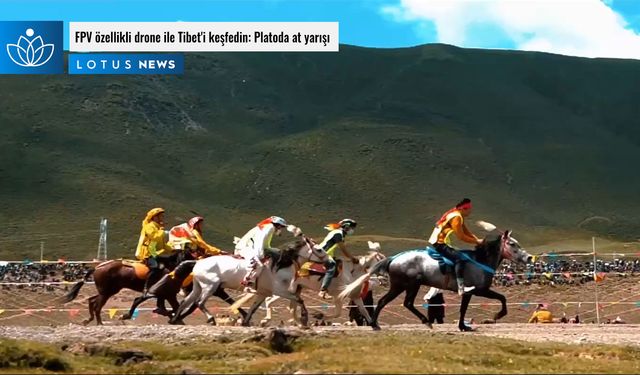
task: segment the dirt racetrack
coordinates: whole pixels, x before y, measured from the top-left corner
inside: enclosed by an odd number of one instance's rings
[[[0,326],[0,337],[32,340],[44,342],[100,342],[130,340],[150,340],[168,343],[187,342],[200,339],[220,339],[225,335],[235,339],[253,335],[267,328],[247,327],[233,327],[200,325],[182,326],[155,325],[135,326],[107,326],[101,327],[70,324],[65,326],[52,327],[48,326]],[[528,341],[544,342],[551,341],[568,344],[604,344],[640,346],[640,325],[608,325],[582,324],[517,324],[503,323],[499,324],[476,325],[477,331],[470,333],[459,332],[454,324],[435,325],[433,330],[421,325],[406,324],[382,327],[382,332],[392,332],[396,335],[412,335],[424,333],[426,339],[431,335],[480,335]],[[369,336],[373,339],[378,333],[367,327],[357,327],[337,326],[335,327],[313,327],[303,331],[310,335],[333,336],[344,335]]]

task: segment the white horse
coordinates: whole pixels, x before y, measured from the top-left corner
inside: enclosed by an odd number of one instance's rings
[[[280,252],[271,254],[271,264],[264,267],[256,281],[256,290],[259,298],[251,308],[243,321],[243,325],[248,326],[252,316],[265,298],[275,294],[301,305],[303,325],[307,320],[307,310],[297,290],[289,290],[295,274],[295,265],[304,263],[314,256],[321,258],[327,255],[323,250],[314,248],[312,241],[303,235],[302,238],[286,244]],[[208,321],[214,321],[214,316],[206,309],[206,301],[218,288],[227,289],[243,290],[244,286],[240,283],[251,268],[250,260],[227,255],[221,255],[202,259],[197,262],[193,269],[193,290],[182,302],[176,313],[170,322],[173,323],[182,319],[192,311],[195,303],[207,316]],[[234,309],[248,300],[247,296],[254,297],[249,293],[245,298],[241,298],[231,307]]]
[[[333,279],[327,292],[332,298],[334,309],[333,315],[328,316],[325,318],[335,319],[341,317],[343,299],[338,296],[343,289],[357,278],[365,274],[371,266],[386,258],[380,251],[380,243],[368,241],[370,250],[367,255],[356,257],[359,262],[355,264],[348,260],[342,259],[342,267],[338,276]],[[302,276],[298,275],[295,281],[295,284],[307,289],[319,292],[324,274],[314,273]],[[366,309],[360,293],[357,291],[348,296],[356,305],[369,324],[371,322],[371,318]],[[266,316],[261,322],[262,326],[268,324],[272,317],[272,312],[271,305],[280,298],[277,294],[266,299]],[[292,315],[290,322],[299,322],[297,315],[297,304],[291,302],[288,308]]]

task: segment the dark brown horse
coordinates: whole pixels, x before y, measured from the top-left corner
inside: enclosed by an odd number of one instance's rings
[[[62,302],[67,303],[77,298],[80,290],[92,274],[98,294],[93,296],[88,299],[88,304],[90,317],[83,322],[85,325],[96,319],[97,325],[102,325],[101,310],[108,300],[123,289],[130,289],[139,292],[143,292],[145,284],[144,270],[139,265],[134,268],[121,260],[111,260],[99,264],[93,269],[88,271],[83,280],[75,284],[71,289],[63,298]],[[164,259],[164,274],[168,273],[184,260],[193,260],[195,255],[188,251],[178,251]],[[153,311],[161,315],[169,316],[171,315],[164,306],[165,298],[157,298],[157,308]],[[175,298],[168,301],[171,305],[174,311],[180,306]],[[155,280],[150,280],[150,285],[158,281],[163,275],[159,275]]]

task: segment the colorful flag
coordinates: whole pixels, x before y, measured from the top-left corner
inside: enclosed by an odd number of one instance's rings
[[[113,308],[112,308],[108,310],[108,314],[110,319],[114,319],[113,318],[116,314],[118,310],[119,309]]]

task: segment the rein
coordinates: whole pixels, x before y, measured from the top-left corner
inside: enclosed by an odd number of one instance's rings
[[[485,272],[495,276],[496,270],[490,267],[485,264],[481,263],[474,259],[464,252],[459,252],[459,254],[464,260],[469,262],[475,265],[481,269]],[[505,259],[511,260],[510,254],[507,250],[505,245],[507,241],[501,237],[500,242],[500,256]]]
[[[466,261],[471,263],[475,265],[484,271],[485,272],[494,275],[496,271],[490,267],[484,264],[479,262],[473,258],[468,255],[467,253],[463,252],[459,252],[459,256],[463,258]]]

